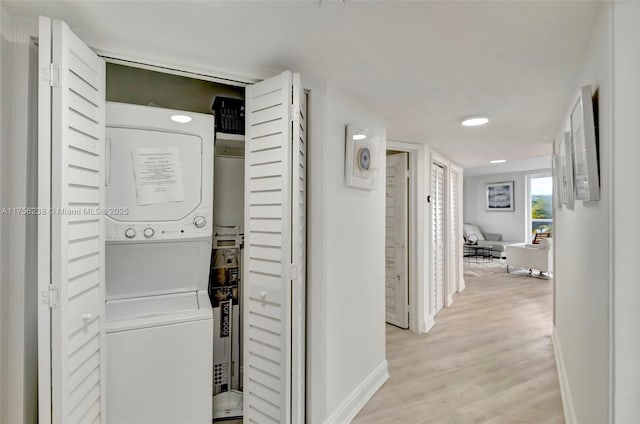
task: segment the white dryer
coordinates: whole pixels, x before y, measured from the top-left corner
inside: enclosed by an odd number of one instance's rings
[[[214,116],[136,105],[108,102],[106,110],[106,256],[106,288],[107,406],[108,420],[113,423],[207,423],[211,421],[212,371],[212,310],[207,290],[212,238],[213,160]]]

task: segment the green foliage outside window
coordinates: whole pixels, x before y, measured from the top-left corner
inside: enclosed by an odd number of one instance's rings
[[[532,219],[552,219],[552,195],[532,195]]]
[[[531,197],[532,201],[531,211],[532,215],[532,219],[552,219],[552,195],[534,195]],[[551,222],[532,222],[532,234],[547,232],[552,232],[553,226]]]

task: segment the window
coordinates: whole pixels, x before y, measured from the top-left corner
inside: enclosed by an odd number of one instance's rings
[[[534,238],[536,233],[540,233],[547,232],[552,233],[553,228],[552,211],[552,189],[553,185],[551,175],[537,175],[529,177],[530,185],[529,189],[530,197],[530,218],[529,233],[530,239]]]

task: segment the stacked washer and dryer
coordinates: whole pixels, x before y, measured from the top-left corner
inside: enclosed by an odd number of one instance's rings
[[[143,423],[210,422],[212,417],[213,375],[213,317],[208,288],[212,244],[213,214],[213,164],[214,116],[145,106],[108,102],[106,113],[106,197],[107,211],[106,292],[107,402],[108,421],[115,423]]]

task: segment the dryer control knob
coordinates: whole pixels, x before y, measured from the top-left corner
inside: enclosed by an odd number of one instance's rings
[[[206,224],[206,218],[202,216],[196,216],[193,221],[193,225],[194,224],[196,228],[203,228]]]
[[[149,227],[144,229],[143,233],[146,238],[152,238],[155,233],[154,229]]]
[[[132,228],[127,228],[125,232],[125,236],[130,239],[135,237],[136,233],[136,231]]]

